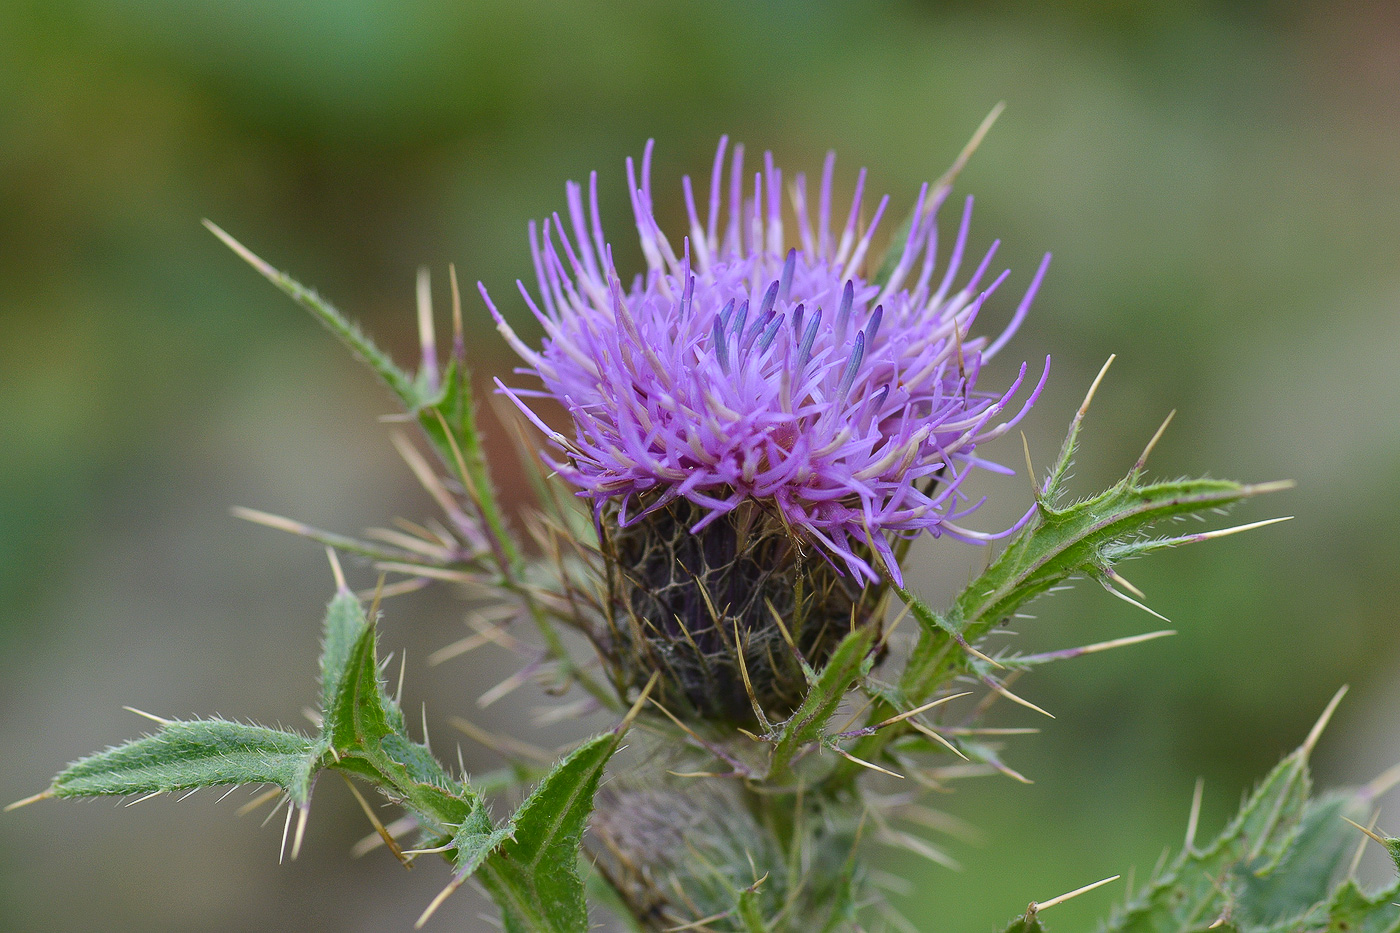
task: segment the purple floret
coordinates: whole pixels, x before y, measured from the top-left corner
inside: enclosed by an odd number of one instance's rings
[[[974,390],[982,367],[1019,328],[1051,258],[1047,253],[1006,329],[994,340],[968,333],[983,304],[1009,274],[981,284],[998,246],[994,244],[963,286],[954,288],[970,225],[972,199],[968,197],[951,253],[936,283],[936,212],[948,190],[921,188],[907,236],[890,248],[897,261],[887,281],[871,281],[866,270],[872,240],[889,201],[886,196],[862,231],[863,169],[844,226],[832,231],[833,154],[825,160],[814,226],[801,173],[791,189],[799,246],[787,249],[782,208],[782,178],[769,153],[746,193],[742,145],[735,145],[725,179],[727,139],[721,140],[714,164],[707,214],[699,214],[689,177],[683,182],[691,227],[678,252],[655,221],[650,180],[651,142],[644,151],[639,187],[631,158],[627,163],[629,190],[648,270],[624,290],[599,221],[596,172],[590,178],[587,211],[579,184],[568,184],[569,225],[557,213],[530,231],[541,301],[520,284],[525,301],[545,329],[544,347],[536,352],[517,337],[481,288],[496,324],[544,390],[503,389],[565,454],[551,465],[592,502],[599,520],[611,502],[623,527],[681,496],[707,511],[696,531],[750,498],[775,509],[791,528],[817,542],[828,556],[859,579],[877,582],[881,564],[902,585],[891,541],[925,532],[979,542],[995,537],[956,524],[977,506],[958,491],[973,468],[1010,472],[977,456],[976,446],[1003,434],[1030,409],[1044,385],[1049,363],[1029,396],[1009,418],[1005,416],[1026,375],[1026,365],[1004,393]],[[526,407],[528,397],[556,398],[573,417],[572,438],[550,430]]]

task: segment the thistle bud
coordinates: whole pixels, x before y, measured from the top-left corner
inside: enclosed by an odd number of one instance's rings
[[[798,657],[818,667],[851,626],[871,624],[869,598],[855,582],[820,556],[804,553],[802,544],[779,518],[755,502],[746,502],[695,532],[691,530],[704,516],[697,506],[685,499],[675,499],[627,527],[611,526],[604,544],[612,613],[604,650],[615,679],[624,690],[644,686],[654,670],[662,673],[655,696],[673,711],[690,717],[748,722],[755,718],[755,703],[770,717],[786,718],[803,700],[808,685]]]

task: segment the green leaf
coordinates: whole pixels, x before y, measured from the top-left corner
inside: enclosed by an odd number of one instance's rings
[[[1267,865],[1249,864],[1240,866],[1234,871],[1239,884],[1237,905],[1234,914],[1242,924],[1265,925],[1305,914],[1316,904],[1326,900],[1339,867],[1357,847],[1356,833],[1342,818],[1364,819],[1365,807],[1354,794],[1331,793],[1309,802],[1297,827],[1293,830],[1276,859]]]
[[[838,708],[844,696],[864,672],[874,633],[871,628],[863,628],[847,634],[834,651],[799,708],[782,727],[771,755],[770,778],[776,778],[785,774],[793,758],[801,748],[819,740],[825,727]]]
[[[300,734],[218,719],[168,722],[158,732],[90,756],[67,767],[56,777],[50,790],[55,797],[149,794],[217,785],[273,784],[282,788],[299,807],[307,802],[318,757],[314,741]]]
[[[501,844],[483,863],[478,874],[501,910],[508,929],[536,933],[586,933],[589,927],[583,884],[578,872],[579,844],[603,770],[620,742],[620,734],[610,731],[587,742],[559,762],[521,806],[513,818],[514,838]]]
[[[1325,903],[1311,915],[1309,929],[1325,933],[1398,933],[1400,929],[1400,904],[1395,903],[1400,897],[1400,883],[1379,892],[1367,894],[1354,881],[1348,880],[1342,883]],[[1269,933],[1292,933],[1288,929],[1280,928]]]
[[[1235,902],[1234,869],[1281,853],[1281,847],[1304,812],[1311,787],[1303,755],[1296,752],[1284,759],[1249,797],[1238,814],[1216,840],[1201,851],[1188,846],[1168,868],[1151,880],[1105,928],[1106,933],[1162,933],[1203,928],[1222,916],[1228,916]]]
[[[482,862],[504,842],[512,837],[515,831],[512,823],[498,829],[494,827],[483,803],[479,800],[452,838],[452,860],[458,876],[468,876],[475,872]]]
[[[1359,929],[1393,930],[1396,917],[1387,903],[1358,900],[1359,892],[1349,891],[1349,881],[1334,888],[1336,878],[1357,842],[1341,817],[1370,806],[1370,791],[1326,795],[1310,801],[1309,755],[1342,692],[1338,693],[1302,747],[1285,758],[1252,794],[1220,836],[1203,849],[1190,842],[1174,862],[1154,878],[1104,925],[1104,933],[1160,933],[1201,930],[1222,918],[1242,933]],[[1391,918],[1374,927],[1323,926],[1321,918],[1346,914],[1358,920],[1385,914]]]
[[[404,729],[402,714],[384,692],[377,660],[377,633],[373,626],[365,624],[345,654],[341,669],[329,673],[327,680],[335,682],[335,690],[328,696],[324,714],[324,734],[338,752],[379,752],[381,740]]]
[[[1045,506],[981,576],[959,594],[948,614],[949,622],[971,642],[1036,597],[1073,576],[1106,572],[1117,561],[1163,546],[1166,539],[1140,540],[1149,527],[1166,519],[1218,510],[1275,487],[1247,485],[1224,480],[1190,479],[1143,485],[1127,478],[1101,494],[1062,509]]]
[[[321,710],[324,715],[331,709],[338,694],[351,652],[368,625],[360,600],[351,592],[343,590],[336,594],[328,605],[323,627],[323,648],[320,661],[321,697]]]
[[[378,662],[376,628],[366,623],[345,655],[342,668],[328,675],[337,685],[325,709],[322,741],[336,751],[332,767],[354,773],[375,783],[385,794],[415,811],[428,827],[442,833],[453,833],[481,803],[478,796],[462,782],[451,778],[423,744],[412,741],[407,735],[402,711],[384,690]],[[354,616],[347,611],[347,630],[353,629]],[[328,615],[327,645],[336,642],[328,631],[332,613]]]

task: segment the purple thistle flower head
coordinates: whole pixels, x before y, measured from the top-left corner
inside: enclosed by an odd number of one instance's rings
[[[631,159],[626,162],[631,200],[647,270],[624,288],[599,219],[596,172],[590,178],[587,209],[580,185],[568,184],[568,223],[557,214],[529,230],[541,301],[519,289],[547,335],[540,351],[523,344],[481,289],[499,328],[543,390],[502,388],[563,452],[552,466],[592,502],[600,524],[607,511],[623,529],[684,498],[696,534],[747,502],[758,503],[858,581],[902,583],[894,544],[923,533],[981,542],[997,536],[966,529],[959,521],[981,502],[968,502],[960,487],[975,468],[1011,472],[979,457],[977,446],[1004,433],[1024,415],[1040,394],[1049,365],[1023,403],[1012,406],[1027,367],[1005,391],[977,390],[979,372],[1017,331],[1047,268],[1048,253],[1004,330],[994,339],[971,334],[973,321],[1009,273],[987,280],[997,243],[960,282],[972,203],[968,198],[949,256],[940,264],[935,216],[949,188],[921,188],[907,230],[896,237],[883,275],[872,275],[870,250],[890,199],[881,198],[868,224],[863,224],[864,169],[844,218],[833,216],[833,153],[826,160],[815,204],[809,203],[806,179],[798,173],[790,189],[797,245],[789,249],[781,172],[766,153],[762,169],[746,176],[741,144],[728,153],[722,138],[714,162],[707,206],[702,214],[688,176],[683,183],[690,225],[678,248],[653,216],[650,141],[638,175]],[[573,437],[551,431],[527,407],[530,396],[560,401],[574,420]]]

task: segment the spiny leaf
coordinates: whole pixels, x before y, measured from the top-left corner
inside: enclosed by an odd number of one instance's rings
[[[512,821],[515,837],[501,844],[485,861],[477,873],[502,910],[507,930],[521,930],[530,933],[586,933],[589,926],[583,884],[578,873],[579,842],[604,768],[619,744],[620,733],[610,732],[591,739],[558,763],[517,811]]]
[[[1262,867],[1252,863],[1239,866],[1234,872],[1239,884],[1238,903],[1234,914],[1240,924],[1264,925],[1301,916],[1327,897],[1338,868],[1356,847],[1355,832],[1343,821],[1343,816],[1362,818],[1366,808],[1354,794],[1331,793],[1311,801],[1298,824],[1273,862]]]
[[[415,811],[429,828],[445,833],[455,831],[481,802],[469,787],[449,775],[423,745],[408,738],[402,712],[384,690],[377,657],[377,631],[366,622],[345,656],[342,669],[331,677],[338,685],[326,708],[322,741],[335,750],[334,768],[354,773],[376,784],[387,795]]]
[[[217,785],[272,784],[281,787],[298,806],[304,805],[310,797],[311,779],[318,758],[313,740],[295,733],[218,719],[168,722],[159,732],[92,755],[69,766],[55,778],[51,791],[55,797],[149,794]]]
[[[1400,926],[1400,884],[1394,884],[1382,891],[1367,894],[1353,880],[1347,880],[1337,887],[1330,898],[1310,914],[1308,929],[1326,933],[1398,933]],[[1281,925],[1268,933],[1293,933]]]
[[[1104,926],[1105,933],[1164,933],[1203,929],[1219,919],[1246,933],[1277,929],[1281,931],[1332,929],[1315,924],[1328,901],[1330,885],[1355,842],[1336,829],[1343,814],[1367,805],[1366,794],[1330,795],[1310,802],[1309,754],[1342,693],[1338,693],[1302,747],[1288,756],[1268,775],[1217,839],[1201,850],[1189,843],[1173,863],[1153,879]]]
[[[470,876],[491,853],[512,836],[515,830],[512,823],[496,829],[493,825],[483,803],[479,801],[452,837],[452,860],[458,876]]]
[[[342,668],[328,677],[336,683],[336,690],[327,699],[324,726],[326,736],[338,751],[366,750],[376,751],[385,737],[403,730],[402,714],[386,696],[380,678],[377,656],[377,633],[372,626],[365,624],[345,654]]]
[[[1031,522],[975,581],[961,592],[947,614],[949,623],[972,642],[1036,597],[1073,576],[1099,573],[1118,561],[1152,548],[1152,542],[1138,540],[1150,526],[1167,519],[1219,510],[1252,496],[1280,488],[1275,484],[1248,485],[1224,480],[1190,479],[1142,485],[1127,478],[1099,495],[1061,509],[1044,504]]]
[[[834,651],[801,705],[781,729],[771,757],[770,774],[776,777],[785,773],[796,753],[803,747],[819,740],[827,724],[836,711],[842,699],[863,672],[874,635],[873,629],[863,628],[846,635]]]
[[[351,652],[368,625],[359,599],[350,591],[342,591],[337,593],[328,605],[323,628],[323,648],[320,663],[321,697],[321,710],[324,715],[330,711],[338,694]]]

